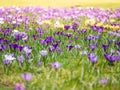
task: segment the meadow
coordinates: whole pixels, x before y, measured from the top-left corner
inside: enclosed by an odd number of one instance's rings
[[[37,1],[12,0],[13,2],[6,0],[2,0],[0,4],[0,21],[0,90],[103,90],[120,90],[120,38],[120,15],[119,0],[114,1],[112,0],[103,0],[99,1],[95,0],[90,0],[89,4],[87,0],[82,1],[76,0],[76,3],[72,0],[57,1],[51,0],[35,0]],[[94,7],[86,7],[88,6],[96,6]]]

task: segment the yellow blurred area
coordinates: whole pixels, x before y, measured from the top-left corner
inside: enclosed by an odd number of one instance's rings
[[[88,6],[92,6],[97,7],[95,6],[106,8],[110,7],[111,8],[116,8],[120,7],[120,0],[0,0],[0,6],[22,6],[20,7],[29,6],[34,6],[49,7],[64,7],[77,6],[81,6],[85,7]]]

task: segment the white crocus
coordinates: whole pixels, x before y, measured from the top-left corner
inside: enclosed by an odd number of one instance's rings
[[[8,60],[11,61],[15,59],[16,59],[13,54],[7,54],[4,56],[4,60]]]

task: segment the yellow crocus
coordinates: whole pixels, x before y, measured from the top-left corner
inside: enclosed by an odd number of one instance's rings
[[[114,26],[113,29],[115,31],[120,29],[120,27],[118,26]]]
[[[44,20],[43,19],[42,24],[45,24],[50,25],[51,23],[51,21],[49,20]]]
[[[110,22],[115,22],[115,19],[110,19]]]
[[[91,25],[89,26],[95,25],[96,21],[95,19],[90,19],[85,21],[85,25]]]
[[[101,23],[97,23],[96,26],[103,26],[103,22],[99,22]]]
[[[103,25],[104,28],[109,28],[111,26],[107,24],[108,25]]]

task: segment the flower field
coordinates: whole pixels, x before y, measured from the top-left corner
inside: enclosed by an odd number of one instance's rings
[[[31,6],[25,7],[21,7],[23,8],[12,6],[14,7],[0,7],[0,90],[102,90],[100,89],[107,90],[120,90],[120,8],[115,9],[109,8],[106,9],[94,7],[84,8],[80,7],[60,8],[52,8],[30,7]]]

